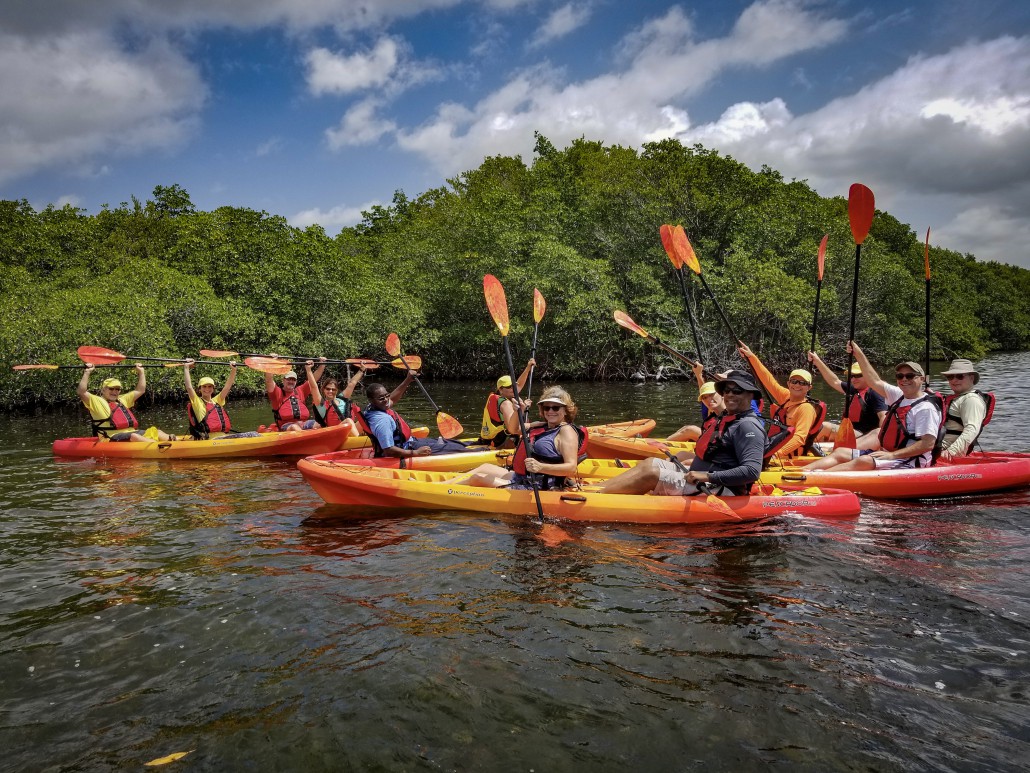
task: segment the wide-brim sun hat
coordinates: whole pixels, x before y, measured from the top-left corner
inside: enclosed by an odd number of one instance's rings
[[[973,374],[974,378],[974,384],[979,382],[979,374],[971,360],[963,358],[954,359],[948,369],[941,372],[941,376]]]

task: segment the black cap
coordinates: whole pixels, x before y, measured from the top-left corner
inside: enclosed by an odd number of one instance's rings
[[[722,395],[726,384],[733,383],[742,389],[752,392],[756,398],[761,398],[761,393],[751,375],[745,372],[737,370],[731,370],[720,380],[716,382],[715,387],[717,392]]]

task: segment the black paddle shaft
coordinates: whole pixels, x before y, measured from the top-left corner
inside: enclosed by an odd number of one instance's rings
[[[523,444],[527,460],[531,457],[532,447],[521,408],[521,400],[509,343],[506,335],[502,335],[503,348],[510,377],[512,381],[515,399],[517,417],[521,434],[521,440]],[[539,492],[539,485],[535,475],[527,470],[527,475],[534,493],[539,523],[543,522],[544,514]]]

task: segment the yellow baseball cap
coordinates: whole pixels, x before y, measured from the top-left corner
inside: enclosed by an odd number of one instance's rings
[[[201,387],[207,385],[215,386],[215,383],[212,377],[202,377],[199,381],[197,385]]]
[[[122,388],[122,384],[120,380],[116,378],[106,378],[102,383],[102,388],[111,388],[113,387]]]
[[[715,382],[705,382],[700,388],[698,399],[698,402],[702,402],[702,398],[707,395],[716,394]]]
[[[512,387],[512,380],[510,376],[504,375],[497,379],[496,385],[498,389],[503,388],[507,388]]]
[[[812,375],[807,370],[798,368],[791,371],[789,378],[793,378],[795,377],[800,378],[810,384],[812,383]]]

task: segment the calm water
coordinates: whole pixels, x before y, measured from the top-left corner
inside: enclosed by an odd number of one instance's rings
[[[780,520],[707,529],[625,526],[539,530],[519,517],[424,514],[346,522],[306,486],[290,462],[129,463],[54,460],[48,446],[54,437],[82,434],[82,417],[73,412],[56,417],[0,419],[0,770],[129,770],[172,752],[196,750],[169,770],[559,771],[687,770],[1020,770],[1030,758],[1030,492],[915,506],[868,503],[858,520]],[[571,385],[586,422],[665,414],[661,434],[695,413],[683,384]],[[999,393],[998,411],[984,441],[988,449],[1028,450],[1030,433],[1022,386],[1030,376],[1030,354],[996,356],[981,366],[985,384]],[[486,385],[430,385],[439,404],[476,428]],[[149,407],[143,421],[180,427],[180,408]],[[237,403],[233,415],[241,426],[266,421],[263,406]],[[406,413],[418,421],[432,418],[413,390]]]

